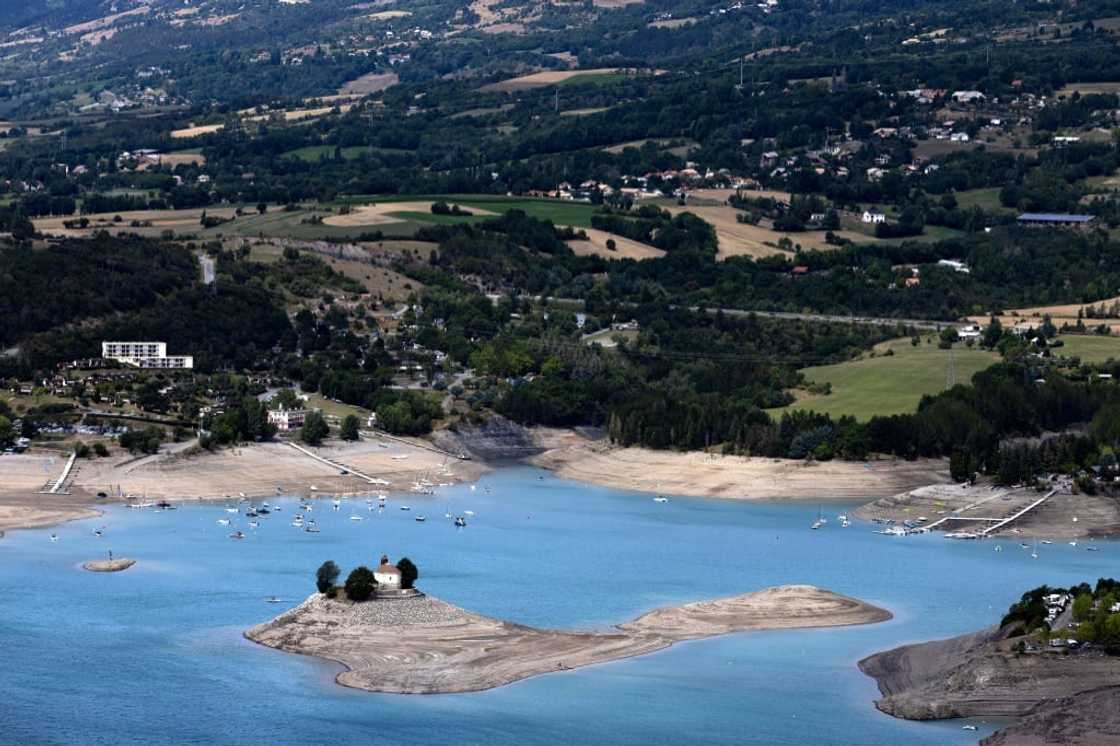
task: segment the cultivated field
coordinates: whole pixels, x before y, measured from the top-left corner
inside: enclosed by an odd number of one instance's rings
[[[1012,327],[1018,324],[1027,323],[1034,325],[1040,324],[1045,316],[1049,316],[1055,326],[1060,327],[1064,324],[1076,325],[1078,312],[1090,307],[1111,306],[1116,303],[1120,303],[1120,295],[1109,299],[1088,303],[1059,304],[1006,310],[998,317],[1003,327]],[[1120,331],[1120,319],[1087,319],[1083,321],[1088,326],[1096,326],[1103,323],[1111,327],[1114,334]],[[972,322],[983,325],[989,322],[990,316],[981,315],[970,317]]]
[[[569,241],[568,244],[577,255],[597,255],[610,259],[630,259],[641,260],[660,257],[664,255],[664,251],[639,242],[603,231],[590,228],[583,228],[584,232],[588,235],[588,240]],[[606,242],[612,239],[615,243],[615,251],[608,250]]]
[[[825,241],[825,231],[808,231],[793,233],[776,232],[764,224],[754,225],[738,222],[736,218],[738,211],[730,206],[720,205],[692,205],[684,207],[666,204],[665,208],[675,215],[684,212],[689,212],[706,221],[715,228],[719,244],[717,259],[722,260],[737,256],[762,257],[777,254],[792,254],[777,247],[780,239],[787,238],[805,248],[828,250],[835,248]],[[875,243],[877,239],[845,231],[834,231],[837,236],[863,243]]]
[[[347,214],[333,215],[324,219],[323,224],[335,226],[375,226],[402,222],[412,219],[421,221],[431,218],[431,222],[442,222],[437,219],[443,217],[431,213],[432,201],[400,201],[398,202],[385,202],[356,206]],[[469,210],[473,215],[484,216],[495,216],[497,213],[471,206]]]
[[[950,364],[954,366],[956,383],[968,383],[973,374],[999,361],[996,353],[958,345],[951,353],[924,339],[918,347],[912,347],[910,339],[897,339],[875,346],[875,358],[868,355],[856,360],[834,365],[812,367],[801,370],[809,382],[832,384],[832,393],[826,396],[806,395],[787,408],[823,412],[835,417],[849,415],[865,421],[873,416],[913,412],[923,395],[938,393],[945,388],[949,379]],[[893,356],[883,355],[888,349],[894,352]],[[784,410],[772,410],[772,414],[779,414]]]
[[[78,219],[78,216],[37,218],[33,220],[36,230],[48,235],[69,237],[89,235],[98,230],[107,230],[112,233],[119,232],[133,232],[145,235],[158,235],[164,230],[172,230],[176,232],[196,232],[201,230],[200,222],[203,211],[209,216],[225,218],[233,218],[235,214],[235,207],[211,207],[203,209],[126,211],[118,213],[101,213],[82,216],[90,221],[88,226],[83,229],[65,227],[64,222]],[[146,225],[132,226],[132,221],[137,221]]]
[[[170,136],[175,139],[183,139],[195,137],[220,131],[224,128],[224,124],[215,124],[195,126],[191,126],[171,131]]]
[[[595,69],[569,70],[555,70],[541,71],[494,83],[483,86],[480,90],[487,92],[513,92],[559,84],[577,77],[588,76],[613,75],[621,72],[620,68],[593,68]]]
[[[385,90],[399,83],[399,76],[395,73],[369,73],[345,84],[339,89],[339,95],[367,95]],[[385,11],[375,15],[383,17],[402,17],[412,15],[405,11]]]
[[[1120,93],[1120,82],[1073,82],[1065,85],[1055,93],[1058,96],[1072,96],[1075,92],[1082,95],[1093,94],[1111,94]]]

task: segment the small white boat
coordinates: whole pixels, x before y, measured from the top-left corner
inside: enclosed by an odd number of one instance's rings
[[[259,526],[259,522],[254,521],[250,521],[248,524],[250,528],[258,528]]]
[[[455,517],[454,525],[458,527],[466,527],[466,521],[463,516]]]
[[[224,519],[218,519],[216,524],[226,526],[230,525],[230,519],[226,519],[222,518]]]
[[[245,538],[245,534],[240,531],[234,531],[227,536],[232,539],[239,540]]]
[[[320,531],[319,527],[314,524],[308,524],[304,529],[305,532],[312,533],[319,533]]]
[[[316,485],[310,485],[310,490],[313,491],[318,491],[318,489]]]
[[[225,512],[232,514],[235,514],[239,512],[237,508],[225,508]]]
[[[1089,551],[1094,552],[1099,551],[1099,548],[1095,546],[1088,546],[1087,548],[1086,546],[1086,551]]]
[[[238,493],[240,498],[246,498],[246,494],[244,492],[240,492]]]
[[[387,501],[387,496],[384,494],[379,494],[377,498],[379,502],[383,503]]]
[[[469,488],[472,492],[476,490],[476,485],[471,484]]]
[[[1070,540],[1069,545],[1075,547],[1078,545],[1078,542],[1076,541],[1071,541]]]
[[[409,511],[411,510],[410,506],[406,505],[399,506],[401,511]]]
[[[349,520],[357,522],[363,520],[363,517],[360,516],[355,514],[352,514],[349,518]]]
[[[667,503],[668,499],[667,498],[662,496],[659,496],[654,498],[654,502],[659,503]]]
[[[1048,540],[1042,540],[1040,543],[1044,545],[1051,545],[1052,543],[1052,541]]]
[[[426,517],[422,515],[417,515],[414,520],[417,522],[424,522],[426,521]]]
[[[302,520],[297,518],[298,519],[293,520],[290,525],[294,527],[301,528],[302,528],[304,524]]]
[[[55,534],[52,533],[50,536],[50,541],[53,542],[57,542],[59,537]]]
[[[338,498],[332,501],[332,503],[333,509],[337,510],[340,508],[341,502]]]
[[[470,510],[466,510],[465,512],[464,510],[464,515],[469,516],[474,516],[475,514],[474,512]]]
[[[280,603],[281,599],[275,596],[271,596],[266,599],[265,599],[267,603],[273,603],[271,604]]]
[[[964,725],[963,727],[962,725],[962,730],[971,731],[977,731],[977,726],[973,725]]]
[[[1002,552],[1003,548],[1001,547],[1003,546],[997,545],[993,549],[997,552]]]

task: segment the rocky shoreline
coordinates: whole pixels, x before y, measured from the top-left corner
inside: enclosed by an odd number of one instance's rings
[[[1057,703],[1092,692],[1116,687],[1120,682],[1120,659],[1100,652],[1072,654],[1053,651],[1020,653],[1008,636],[1011,630],[991,627],[978,632],[942,640],[903,646],[869,656],[858,663],[861,671],[875,679],[882,696],[874,705],[883,712],[902,719],[921,720],[974,717],[1005,717],[1024,718],[1012,732],[1026,731],[1060,719],[1063,728],[1091,730],[1099,721],[1120,729],[1120,717],[1099,719],[1093,709],[1063,709]],[[995,734],[993,744],[1025,743]],[[1115,691],[1108,695],[1114,701],[1120,701]],[[1088,739],[1085,743],[1107,743]],[[1033,743],[1053,743],[1042,739]]]
[[[569,670],[661,650],[676,642],[739,631],[802,627],[819,627],[874,623],[892,618],[886,610],[812,586],[780,586],[733,597],[652,611],[612,632],[576,632],[538,629],[479,615],[428,596],[413,599],[357,604],[314,594],[297,607],[243,633],[249,639],[271,648],[333,660],[347,667],[336,679],[339,684],[368,691],[398,693],[444,693],[481,691],[545,673]]]

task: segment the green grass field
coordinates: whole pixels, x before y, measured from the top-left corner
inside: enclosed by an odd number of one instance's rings
[[[1012,212],[1012,209],[1003,207],[999,199],[1000,188],[994,187],[961,191],[954,193],[959,209],[966,210],[976,206],[988,212]]]
[[[519,209],[534,217],[551,220],[554,224],[581,227],[590,227],[591,216],[596,207],[589,204],[537,198],[471,194],[449,194],[445,195],[347,195],[338,200],[343,203],[358,204],[372,202],[381,203],[425,201],[441,201],[451,204],[456,204],[468,210],[473,208],[500,214],[512,209]],[[430,223],[447,222],[438,220],[439,216],[423,213],[409,213],[410,217]],[[464,218],[458,218],[453,222],[460,222]]]
[[[1111,358],[1120,360],[1120,337],[1104,336],[1071,335],[1067,334],[1060,337],[1064,345],[1052,352],[1065,356],[1077,356],[1085,363],[1103,363]]]
[[[786,408],[771,410],[771,414],[778,416],[786,409],[812,410],[827,413],[834,417],[849,415],[863,421],[877,415],[889,415],[914,411],[922,396],[941,392],[947,384],[951,352],[925,342],[914,348],[909,339],[897,339],[876,346],[877,357],[865,356],[859,359],[839,364],[807,368],[802,371],[809,382],[832,384],[832,394],[825,396],[807,396]],[[998,361],[998,354],[958,345],[953,352],[956,382],[968,383],[972,375]],[[881,356],[888,349],[894,350],[894,356]]]

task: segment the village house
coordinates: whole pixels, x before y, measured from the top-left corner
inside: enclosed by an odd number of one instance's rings
[[[311,410],[305,408],[289,409],[282,407],[268,411],[268,420],[269,424],[275,425],[279,431],[286,432],[300,428],[304,423]]]
[[[863,212],[861,219],[863,223],[872,224],[886,223],[886,215],[880,211],[875,209],[868,209]]]

